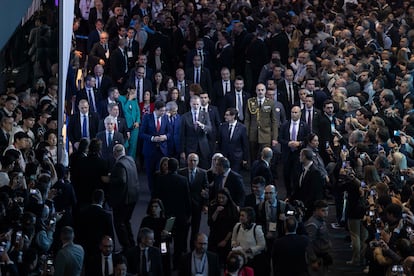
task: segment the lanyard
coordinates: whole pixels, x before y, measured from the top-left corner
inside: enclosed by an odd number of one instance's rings
[[[200,270],[198,267],[197,267],[195,254],[193,252],[193,262],[196,273],[197,274],[204,274],[204,272],[206,261],[206,254],[204,253],[202,258],[201,260],[202,266]]]

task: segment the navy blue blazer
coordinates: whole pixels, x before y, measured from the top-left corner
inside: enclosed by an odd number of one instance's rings
[[[111,168],[115,162],[115,160],[113,156],[113,146],[117,144],[124,144],[124,139],[123,134],[117,131],[114,131],[112,140],[111,144],[108,145],[107,141],[107,137],[106,130],[99,132],[96,134],[96,138],[102,141],[101,156],[103,159],[107,160]]]
[[[145,115],[142,122],[140,129],[139,136],[144,140],[143,149],[143,155],[147,157],[151,156],[155,151],[158,146],[165,157],[168,155],[168,146],[167,142],[168,140],[173,138],[169,130],[169,124],[167,115],[161,116],[161,124],[160,129],[157,133],[155,122],[154,115],[153,113]],[[150,139],[155,136],[159,136],[162,135],[167,135],[167,141],[160,142],[154,142]]]
[[[249,153],[248,149],[249,149],[248,142],[247,131],[245,126],[239,122],[237,122],[233,132],[232,139],[230,139],[229,132],[229,123],[226,122],[221,125],[219,129],[218,142],[219,153],[220,152],[232,162],[239,162],[244,160],[248,160]]]
[[[279,143],[281,144],[282,156],[282,160],[286,160],[292,151],[288,144],[290,140],[290,127],[291,121],[289,120],[282,125],[279,132]],[[299,128],[296,140],[299,141],[303,142],[303,146],[305,146],[305,141],[307,137],[309,134],[309,129],[306,123],[300,120],[299,124]],[[300,150],[298,149],[294,151],[292,152],[297,152]]]

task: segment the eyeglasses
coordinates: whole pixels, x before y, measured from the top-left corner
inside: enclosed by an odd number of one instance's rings
[[[274,192],[266,192],[263,194],[274,194]]]

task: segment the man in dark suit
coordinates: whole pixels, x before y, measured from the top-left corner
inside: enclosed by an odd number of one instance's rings
[[[204,46],[204,42],[203,38],[198,38],[195,45],[195,48],[190,50],[187,54],[186,59],[186,66],[187,68],[192,66],[193,64],[193,57],[197,55],[201,57],[201,66],[204,68],[208,68],[212,73],[211,61],[212,57],[211,56],[211,52],[208,51]]]
[[[260,176],[257,176],[252,180],[251,185],[251,190],[252,190],[251,194],[247,195],[245,201],[245,207],[252,207],[255,211],[256,214],[259,214],[259,206],[263,201],[264,203],[265,195],[265,191],[266,181],[264,177]]]
[[[91,138],[95,137],[98,129],[99,118],[97,113],[89,112],[89,105],[87,101],[83,99],[84,100],[80,100],[78,107],[80,112],[75,114],[70,117],[68,127],[68,136],[69,140],[76,149],[81,139],[82,138]]]
[[[92,47],[95,43],[99,42],[100,38],[100,34],[103,30],[104,24],[102,20],[101,19],[97,19],[95,22],[94,29],[89,33],[87,43],[87,51],[88,53],[91,51]]]
[[[179,174],[187,178],[189,184],[191,199],[191,234],[190,243],[194,244],[195,240],[200,228],[201,215],[202,209],[208,205],[208,198],[209,198],[207,174],[205,170],[198,168],[199,159],[197,154],[191,153],[187,158],[187,167],[180,170]]]
[[[217,107],[210,104],[210,100],[209,95],[206,91],[202,91],[199,96],[200,96],[201,104],[201,110],[205,112],[208,112],[210,120],[212,126],[212,130],[207,136],[210,146],[211,152],[215,152],[216,148],[216,144],[218,133],[219,127],[222,120],[219,116],[219,113]]]
[[[295,103],[299,101],[299,97],[298,90],[299,92],[299,87],[294,81],[293,83],[294,74],[292,70],[288,68],[285,72],[284,76],[284,80],[279,82],[277,85],[277,92],[278,96],[277,97],[278,101],[282,103],[286,111],[291,110],[291,109]],[[287,114],[287,115],[290,120],[290,114]]]
[[[157,169],[159,169],[159,163],[162,157],[168,156],[168,146],[167,141],[173,138],[168,127],[168,117],[165,115],[166,111],[165,103],[162,101],[156,101],[154,104],[154,112],[148,115],[144,116],[140,129],[139,135],[143,141],[143,152],[145,163],[145,167],[148,180],[148,184],[150,192],[153,193],[154,178],[154,174]]]
[[[108,276],[115,275],[115,269],[113,257],[113,248],[114,250],[113,238],[109,236],[103,236],[99,245],[97,254],[87,255],[85,263],[85,275]]]
[[[85,253],[89,256],[99,252],[99,245],[101,241],[102,237],[107,236],[114,238],[113,228],[112,223],[112,215],[103,208],[104,199],[105,195],[103,189],[98,189],[93,192],[92,199],[92,204],[91,204],[81,211],[79,218],[79,228],[77,231],[79,238],[80,244],[84,247]]]
[[[79,101],[83,99],[87,100],[89,104],[90,110],[92,112],[98,112],[98,109],[99,103],[102,99],[102,97],[98,92],[95,87],[96,85],[96,80],[94,76],[88,75],[85,79],[85,87],[79,91],[78,95],[76,97],[76,103],[79,104]]]
[[[202,87],[203,91],[208,93],[212,93],[212,84],[211,75],[209,69],[201,66],[202,63],[201,58],[198,54],[193,57],[193,66],[187,68],[185,73],[188,79],[189,80],[200,85]]]
[[[194,249],[192,252],[185,254],[182,258],[180,263],[179,274],[180,276],[203,275],[212,276],[216,276],[220,275],[220,271],[218,257],[215,253],[207,251],[208,243],[208,237],[202,233],[198,233],[195,241],[194,242]],[[208,268],[208,274],[205,273]]]
[[[271,169],[271,163],[273,156],[273,152],[271,148],[267,147],[266,147],[262,149],[260,159],[255,161],[252,165],[251,172],[251,180],[258,176],[263,176],[266,180],[266,184],[269,185],[273,185],[273,177]]]
[[[213,104],[218,107],[219,111],[220,119],[220,121],[223,121],[224,114],[226,107],[225,101],[224,100],[226,95],[231,92],[234,88],[234,84],[233,83],[230,79],[230,70],[227,68],[222,68],[220,72],[221,76],[221,79],[215,82],[213,86],[213,92],[210,94],[212,101]]]
[[[135,161],[130,156],[126,156],[124,145],[118,144],[114,146],[113,151],[116,162],[111,171],[110,180],[110,196],[109,201],[113,209],[114,227],[119,241],[124,250],[128,249],[135,245],[132,233],[131,224],[130,222],[135,205],[138,199],[139,191],[139,181]]]
[[[89,54],[89,56],[88,65],[90,69],[94,68],[95,65],[99,64],[103,66],[108,73],[109,69],[109,61],[110,53],[108,41],[109,40],[109,36],[107,32],[101,32],[100,35],[100,41],[94,44]]]
[[[126,40],[123,38],[118,40],[118,47],[112,51],[110,58],[110,63],[112,79],[113,83],[116,84],[119,89],[121,89],[124,85],[126,81],[127,77],[128,67],[128,59],[127,54],[125,48],[126,44]]]
[[[213,193],[214,197],[219,189],[225,188],[224,187],[228,189],[234,202],[240,207],[244,206],[245,196],[244,186],[243,179],[241,175],[231,170],[230,165],[230,161],[226,157],[222,157],[217,160],[216,165],[216,170],[218,174],[214,182]]]
[[[305,109],[302,109],[301,120],[305,122],[308,126],[309,130],[314,133],[319,133],[317,129],[317,125],[316,123],[319,119],[318,117],[322,115],[320,110],[314,107],[314,99],[313,95],[310,94],[306,96],[305,103]]]
[[[226,110],[231,107],[236,108],[238,112],[238,116],[237,118],[242,124],[244,121],[244,115],[246,111],[247,103],[248,99],[250,98],[250,94],[246,91],[244,89],[244,80],[242,76],[237,76],[234,82],[234,91],[230,92],[225,95],[224,100],[225,110]]]
[[[208,139],[207,134],[212,131],[212,127],[209,116],[208,112],[205,112],[200,109],[201,104],[199,96],[192,96],[190,101],[191,109],[192,110],[182,115],[181,120],[181,135],[180,139],[181,143],[181,148],[182,152],[180,157],[184,160],[189,153],[197,153],[200,158],[200,168],[206,169],[210,166],[209,162],[211,153],[210,145]]]
[[[109,115],[104,120],[105,131],[101,131],[96,134],[96,138],[102,141],[101,156],[104,159],[108,162],[109,168],[112,168],[115,162],[113,155],[113,149],[114,145],[119,144],[124,145],[124,139],[123,135],[119,132],[114,130],[116,122],[115,118]]]
[[[307,210],[305,214],[304,221],[312,215],[313,211],[313,205],[315,201],[323,199],[323,188],[324,180],[321,173],[313,163],[313,153],[311,149],[305,148],[300,151],[300,161],[302,164],[303,168],[298,181],[294,187],[293,192],[292,199],[299,200],[303,202]]]
[[[137,63],[136,66],[143,66],[144,68],[144,78],[150,80],[151,82],[154,72],[154,70],[148,66],[148,59],[146,55],[144,54],[140,54],[138,57]]]
[[[137,89],[137,99],[139,103],[143,102],[144,98],[144,95],[145,91],[152,91],[152,84],[150,80],[145,78],[144,76],[145,74],[145,70],[144,66],[139,65],[141,66],[137,66],[135,70],[135,74],[132,74],[130,80],[129,78],[129,83],[130,83],[134,84]]]
[[[88,20],[89,24],[89,30],[92,30],[96,21],[97,21],[99,17],[101,17],[102,23],[104,26],[107,21],[109,17],[108,10],[104,8],[102,1],[103,0],[98,0],[94,2],[95,7],[90,8],[89,12],[89,16]]]
[[[220,70],[224,67],[231,69],[233,64],[233,48],[230,42],[231,41],[229,36],[226,32],[222,31],[220,36],[217,37],[219,37],[219,41],[220,49],[217,53],[217,69]]]
[[[159,249],[153,246],[154,238],[154,233],[151,229],[144,227],[139,230],[137,243],[139,244],[132,248],[125,253],[128,261],[128,272],[137,275],[141,275],[162,276],[163,274],[161,254]]]
[[[108,97],[110,87],[112,87],[112,82],[110,78],[106,75],[104,75],[104,69],[102,65],[98,64],[94,67],[94,77],[95,75],[97,93],[104,99],[104,98]],[[100,118],[103,118],[107,116],[104,116]]]
[[[308,275],[307,270],[307,266],[305,256],[306,249],[309,245],[309,241],[308,237],[304,235],[300,235],[296,234],[297,226],[298,222],[294,216],[288,216],[284,223],[285,235],[275,240],[273,245],[272,256],[272,260],[274,271],[274,275],[287,275],[303,276]]]
[[[12,130],[14,121],[13,117],[6,116],[2,116],[1,119],[0,138],[0,154],[3,154],[4,150],[8,147],[10,139],[10,133]]]
[[[189,88],[192,83],[192,82],[187,79],[186,80],[186,76],[184,70],[180,68],[179,67],[176,71],[176,81],[177,79],[176,86],[180,93],[180,99],[187,104],[189,102],[190,98],[190,94],[189,92],[190,88]]]
[[[126,122],[124,118],[120,116],[120,103],[118,102],[113,101],[113,102],[106,104],[106,110],[107,110],[105,118],[109,115],[115,118],[115,121],[114,130],[119,132],[124,136],[124,140],[128,139],[130,134],[130,130],[127,127]],[[105,130],[104,119],[100,121],[99,127],[99,131]]]
[[[330,161],[330,157],[326,150],[326,144],[328,141],[330,145],[332,145],[335,134],[339,133],[337,129],[341,126],[342,120],[336,118],[334,111],[334,104],[332,100],[326,100],[323,105],[323,114],[316,119],[318,120],[314,120],[315,132],[319,138],[319,151],[320,155],[325,163],[327,165]]]
[[[246,166],[248,161],[249,154],[247,131],[245,126],[239,122],[237,122],[236,118],[238,113],[236,108],[228,108],[225,114],[225,118],[226,122],[221,125],[219,129],[218,136],[218,151],[222,153],[226,157],[229,159],[231,165],[231,169],[238,173],[240,173],[242,166]]]
[[[299,106],[294,106],[291,110],[291,119],[281,126],[279,138],[279,142],[281,145],[282,157],[282,161],[284,165],[283,172],[284,170],[284,181],[286,188],[287,193],[287,197],[292,196],[292,188],[297,179],[299,175],[300,170],[299,153],[302,148],[306,146],[305,141],[309,133],[309,129],[304,121],[300,121],[301,114],[301,110]]]
[[[139,51],[139,43],[134,39],[135,35],[135,30],[133,27],[129,27],[127,31],[126,46],[127,55],[128,59],[128,69],[131,70],[135,67],[136,60],[138,59]]]
[[[170,158],[168,161],[168,166],[169,174],[160,176],[154,188],[154,197],[161,199],[164,204],[166,217],[176,217],[173,231],[174,247],[173,264],[177,268],[181,255],[187,251],[187,242],[189,226],[191,214],[191,201],[189,185],[186,177],[178,174],[178,161],[174,158]]]

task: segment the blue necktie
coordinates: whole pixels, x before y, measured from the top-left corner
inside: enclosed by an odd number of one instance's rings
[[[88,137],[87,128],[87,116],[85,115],[83,115],[83,119],[82,134],[83,139],[84,137]]]

